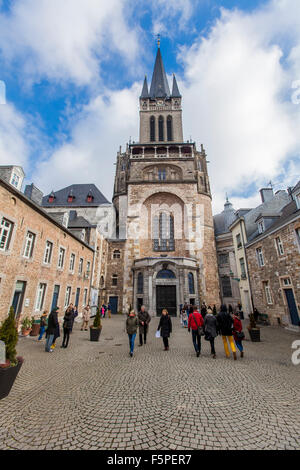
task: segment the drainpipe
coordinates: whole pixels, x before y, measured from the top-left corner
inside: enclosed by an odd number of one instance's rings
[[[244,249],[246,266],[248,279],[249,286],[250,292],[250,297],[252,309],[252,314],[254,310],[254,306],[252,294],[251,283],[250,279],[248,263],[246,250],[245,246],[245,242],[244,238],[243,229],[241,222],[241,220],[240,219],[240,224],[242,239]]]

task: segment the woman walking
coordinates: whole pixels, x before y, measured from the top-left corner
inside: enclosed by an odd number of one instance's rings
[[[66,311],[65,314],[63,322],[63,342],[61,348],[67,348],[69,343],[70,333],[72,329],[73,323],[73,313],[74,315],[73,309],[69,307]]]
[[[54,350],[55,346],[55,341],[57,337],[57,332],[59,336],[59,330],[58,315],[59,307],[56,307],[56,308],[52,310],[49,316],[48,321],[48,325],[46,333],[46,338],[45,351],[47,352],[51,352]],[[54,348],[53,346],[54,343]]]
[[[244,356],[244,351],[242,341],[245,337],[245,336],[242,330],[243,328],[242,323],[239,317],[239,313],[235,313],[233,319],[233,334],[236,345],[239,349],[241,358],[245,357]]]
[[[42,315],[40,319],[40,333],[38,339],[38,341],[41,341],[46,330],[47,322],[48,312],[49,311],[45,310]]]
[[[126,321],[126,328],[129,340],[129,345],[130,351],[129,353],[130,357],[133,357],[134,347],[138,327],[139,323],[138,319],[135,314],[134,310],[132,310],[129,315]]]
[[[222,305],[221,310],[217,317],[218,327],[219,331],[221,332],[224,346],[225,353],[227,358],[229,358],[230,354],[227,341],[229,342],[233,355],[235,361],[237,358],[236,353],[236,349],[233,338],[232,334],[233,324],[233,320],[231,316],[227,311],[226,305]]]
[[[163,339],[164,348],[165,352],[169,350],[169,338],[172,331],[172,324],[171,319],[168,313],[167,309],[163,309],[159,324],[157,330],[158,332],[160,329],[160,334]]]
[[[82,332],[84,328],[86,332],[87,330],[88,332],[88,328],[90,317],[90,307],[88,304],[83,310],[83,321],[81,329]]]
[[[218,334],[218,327],[217,320],[213,313],[213,312],[209,307],[208,309],[204,321],[205,339],[210,342],[211,350],[211,354],[213,357],[213,359],[216,359],[216,355],[214,341]]]

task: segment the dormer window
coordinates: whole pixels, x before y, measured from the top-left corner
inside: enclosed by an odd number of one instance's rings
[[[68,203],[72,203],[75,199],[75,195],[74,197],[73,192],[72,189],[68,196]]]
[[[87,196],[87,202],[89,203],[93,202],[94,197],[93,196],[92,192],[90,190]]]
[[[53,203],[55,198],[55,196],[53,192],[49,195],[48,200],[48,202],[51,203]]]
[[[265,230],[264,221],[262,220],[258,222],[258,230],[260,234],[264,232]]]

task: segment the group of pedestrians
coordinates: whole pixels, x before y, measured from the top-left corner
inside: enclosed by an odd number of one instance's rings
[[[107,312],[108,314],[108,318],[111,318],[111,306],[109,303],[107,306],[104,304],[103,303],[100,309],[101,318],[104,319],[106,315]]]
[[[245,336],[243,332],[242,323],[238,312],[229,312],[226,305],[222,305],[219,314],[214,314],[214,310],[202,303],[201,314],[197,307],[193,305],[193,309],[189,309],[189,313],[186,320],[182,317],[183,321],[187,321],[188,332],[192,332],[192,340],[197,357],[201,355],[201,337],[204,336],[205,340],[209,342],[213,359],[216,359],[215,340],[218,335],[222,336],[223,343],[226,357],[230,357],[229,346],[235,361],[237,358],[236,351],[236,347],[239,349],[241,358],[245,355],[242,342]],[[138,329],[140,338],[140,346],[146,343],[147,336],[149,325],[151,318],[143,305],[137,316],[133,310],[130,313],[126,322],[127,333],[129,338],[130,357],[133,356],[135,340]],[[165,351],[169,351],[169,339],[172,332],[172,321],[167,309],[163,309],[157,330],[157,335],[162,337]]]
[[[56,306],[51,312],[48,317],[48,312],[44,311],[41,317],[40,322],[40,333],[38,338],[38,342],[42,340],[44,335],[46,335],[45,352],[53,352],[56,346],[56,341],[60,336],[60,326],[58,318],[60,310],[60,308]],[[70,304],[67,308],[64,314],[63,323],[63,340],[61,348],[67,348],[69,344],[70,336],[72,332],[73,327],[75,319],[78,315],[78,311],[77,306]],[[87,309],[86,315],[84,316],[82,328],[88,324],[89,318],[89,306],[87,306],[85,310]]]

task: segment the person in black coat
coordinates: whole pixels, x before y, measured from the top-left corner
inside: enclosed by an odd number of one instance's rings
[[[74,321],[74,313],[73,309],[69,307],[66,311],[65,314],[63,322],[63,331],[64,335],[63,338],[63,342],[61,348],[67,348],[69,343],[70,333],[72,330],[73,325]]]
[[[45,351],[48,352],[52,352],[53,348],[51,349],[52,346],[55,340],[55,335],[57,335],[57,328],[59,331],[58,315],[59,307],[56,307],[56,308],[52,310],[48,318],[48,326],[46,332],[46,338]]]
[[[237,359],[236,354],[236,349],[235,344],[233,338],[233,319],[231,315],[227,311],[226,305],[222,305],[221,310],[217,317],[218,328],[221,333],[223,341],[226,357],[230,357],[230,354],[227,341],[229,342],[233,355],[235,361]]]
[[[168,338],[169,338],[172,331],[172,324],[171,319],[166,309],[162,309],[162,315],[157,329],[158,331],[160,330],[161,337],[163,338],[163,342],[165,347],[164,350],[167,351],[169,350],[169,342]]]

